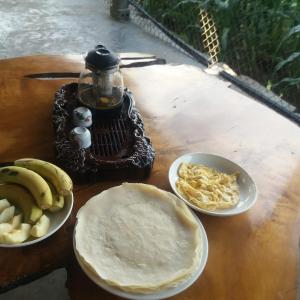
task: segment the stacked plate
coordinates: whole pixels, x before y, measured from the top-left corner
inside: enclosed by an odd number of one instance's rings
[[[80,210],[77,215],[77,221],[74,233],[74,248],[76,257],[82,269],[91,280],[104,289],[118,296],[131,299],[161,299],[173,296],[190,286],[201,274],[205,266],[208,254],[208,244],[205,231],[200,221],[181,200],[172,194],[161,190],[153,186],[142,184],[131,184],[127,183],[120,186],[112,188],[90,199]]]

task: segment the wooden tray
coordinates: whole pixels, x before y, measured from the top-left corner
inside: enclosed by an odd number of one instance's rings
[[[79,149],[77,145],[70,141],[69,134],[72,128],[75,127],[72,123],[72,112],[74,108],[83,105],[79,103],[77,95],[78,83],[72,83],[63,86],[56,92],[54,101],[53,120],[55,140],[54,144],[57,163],[72,176],[73,180],[81,182],[86,181],[105,180],[133,178],[137,179],[142,178],[148,175],[152,167],[155,155],[150,139],[144,135],[144,127],[139,113],[134,105],[131,93],[127,90],[124,91],[124,103],[120,115],[108,118],[93,116],[93,123],[90,128],[92,139],[92,146],[88,149]]]

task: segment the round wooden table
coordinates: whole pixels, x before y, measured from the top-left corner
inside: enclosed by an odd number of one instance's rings
[[[230,88],[229,84],[192,66],[155,65],[146,67],[122,69],[125,84],[132,91],[144,121],[146,133],[151,139],[156,152],[155,162],[150,176],[141,181],[171,191],[168,181],[168,169],[174,159],[184,153],[197,152],[215,153],[228,158],[243,166],[255,179],[259,192],[257,203],[251,210],[240,215],[222,218],[198,214],[207,232],[209,244],[209,257],[203,274],[190,288],[171,299],[245,299],[271,299],[296,299],[298,284],[300,213],[300,133],[299,127],[262,104]],[[79,72],[83,67],[83,60],[81,56],[67,55],[63,56],[37,56],[0,60],[0,134],[1,138],[0,155],[1,163],[23,157],[34,157],[54,161],[52,120],[53,94],[63,84],[77,80],[71,78],[48,80],[25,78],[28,74],[51,72]],[[21,282],[27,281],[60,267],[66,267],[68,271],[67,285],[72,299],[119,299],[93,284],[83,273],[74,258],[72,243],[72,236],[77,210],[92,196],[114,185],[120,185],[120,180],[75,186],[75,204],[71,217],[59,231],[45,241],[29,247],[14,249],[0,249],[0,283],[2,291]]]

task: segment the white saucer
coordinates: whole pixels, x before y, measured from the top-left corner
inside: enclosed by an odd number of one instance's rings
[[[99,279],[95,274],[91,272],[81,260],[76,250],[75,238],[76,224],[75,227],[73,237],[73,246],[76,258],[80,266],[85,274],[96,284],[100,287],[109,292],[113,294],[124,298],[138,300],[157,300],[166,298],[171,297],[183,291],[193,284],[196,281],[203,271],[207,261],[208,253],[208,242],[205,230],[202,224],[197,216],[191,211],[197,221],[199,225],[199,230],[201,238],[202,245],[201,256],[198,263],[197,270],[189,278],[178,285],[176,287],[170,288],[166,290],[151,294],[141,294],[125,292],[113,287],[108,285]]]
[[[169,170],[169,181],[174,193],[188,205],[195,210],[209,215],[220,216],[230,216],[238,214],[245,212],[251,208],[255,204],[257,197],[257,189],[256,185],[254,181],[248,173],[241,167],[232,161],[223,157],[217,155],[204,153],[190,153],[179,157],[173,162]],[[184,197],[178,192],[176,187],[176,183],[179,177],[178,174],[178,169],[181,163],[198,163],[213,168],[217,170],[228,174],[237,173],[239,174],[237,182],[239,186],[240,192],[240,200],[238,204],[232,208],[211,210],[211,211],[201,208],[197,207]]]

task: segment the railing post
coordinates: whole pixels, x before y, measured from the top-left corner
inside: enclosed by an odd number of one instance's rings
[[[116,19],[121,21],[125,21],[129,20],[130,11],[129,8],[129,0],[112,0],[110,9],[110,13],[112,17]]]

